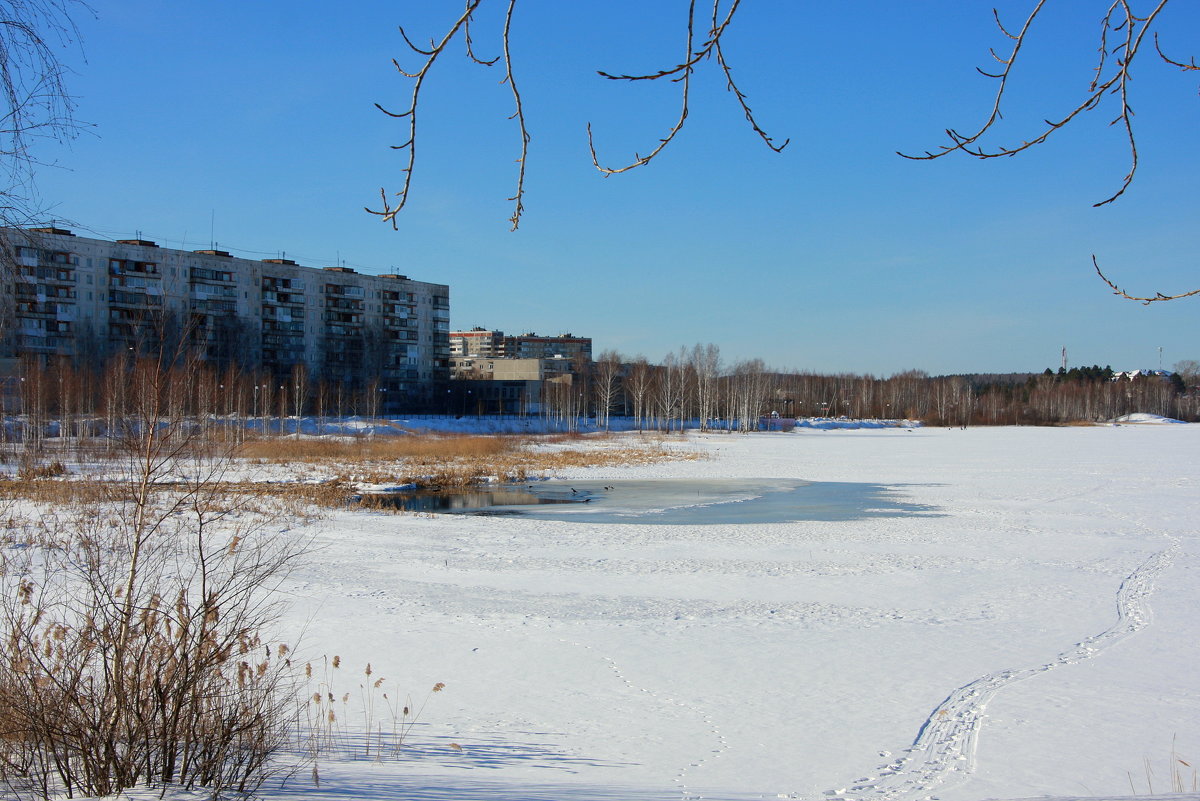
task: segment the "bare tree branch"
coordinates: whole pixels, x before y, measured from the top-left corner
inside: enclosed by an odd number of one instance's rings
[[[518,174],[516,192],[509,200],[515,202],[513,214],[510,218],[512,232],[518,228],[523,209],[523,201],[526,160],[530,138],[526,125],[521,96],[514,77],[510,49],[510,36],[512,17],[517,0],[510,0],[506,14],[503,35],[503,56],[506,74],[503,82],[508,84],[514,98],[515,111],[511,118],[517,119],[521,140]]]
[[[1093,254],[1092,259],[1095,270],[1104,283],[1112,289],[1113,293],[1123,298],[1141,302],[1145,305],[1156,302],[1175,300],[1192,296],[1200,295],[1200,289],[1170,295],[1158,292],[1151,296],[1139,296],[1128,293],[1106,276],[1099,266],[1096,258]]]
[[[691,75],[699,62],[714,55],[726,79],[726,88],[733,93],[746,119],[754,131],[772,151],[781,152],[790,140],[777,145],[758,123],[747,102],[747,97],[736,84],[722,49],[721,40],[740,5],[740,0],[733,0],[722,20],[719,0],[713,0],[711,27],[707,38],[699,49],[693,50],[695,23],[695,0],[688,5],[687,49],[684,61],[676,66],[651,73],[635,75],[619,75],[602,71],[597,74],[611,80],[642,81],[667,78],[682,83],[680,116],[667,134],[647,156],[636,154],[633,161],[619,168],[606,167],[599,164],[590,122],[587,129],[589,148],[595,168],[606,175],[625,172],[648,163],[668,145],[682,129],[688,114]]]
[[[74,9],[91,10],[82,0],[9,0],[0,7],[0,99],[4,103],[0,113],[0,168],[8,173],[7,185],[0,188],[0,222],[7,226],[20,225],[36,214],[33,185],[33,168],[40,163],[31,148],[35,139],[69,140],[76,135],[80,127],[74,119],[75,103],[66,86],[67,68],[59,61],[58,49],[77,43],[80,36],[71,15]]]
[[[695,5],[694,0],[689,5],[688,21],[689,45],[684,61],[679,65],[652,73],[635,75],[610,73],[605,71],[598,71],[599,76],[612,80],[638,81],[643,80],[655,80],[680,74],[690,70],[699,62],[712,54],[740,5],[740,0],[734,0],[723,21],[718,25],[720,0],[713,0],[713,23],[709,38],[701,49],[693,52],[690,45],[692,32],[694,28]]]
[[[394,58],[392,62],[399,74],[414,80],[410,104],[406,111],[397,113],[389,111],[379,104],[375,104],[379,110],[394,118],[407,118],[409,122],[409,133],[407,142],[392,149],[407,151],[407,164],[402,170],[404,178],[401,190],[393,195],[398,199],[393,206],[389,201],[386,189],[381,188],[382,209],[378,211],[365,207],[367,211],[392,224],[394,230],[398,228],[395,215],[408,203],[416,154],[417,126],[417,111],[421,90],[429,71],[459,30],[466,25],[483,0],[467,0],[464,12],[451,26],[438,43],[432,43],[428,51],[414,44],[401,26],[400,30],[401,36],[412,51],[427,58],[420,69],[414,73],[406,72]]]
[[[502,82],[508,85],[513,97],[515,109],[510,118],[516,120],[520,136],[516,190],[509,200],[515,203],[510,221],[513,231],[517,229],[524,211],[524,185],[530,138],[523,100],[514,73],[511,47],[512,25],[516,0],[509,0],[500,37],[502,54],[491,60],[481,59],[475,53],[471,27],[475,13],[486,0],[466,0],[465,10],[449,27],[440,40],[431,40],[427,48],[416,44],[402,27],[399,31],[407,47],[425,61],[416,72],[405,71],[395,59],[392,63],[401,75],[413,81],[412,94],[406,109],[396,112],[376,103],[376,107],[390,118],[408,120],[408,136],[403,144],[391,146],[396,150],[406,151],[406,163],[402,170],[404,180],[400,191],[391,196],[382,187],[380,209],[365,209],[397,227],[396,215],[408,202],[416,160],[417,110],[424,81],[436,61],[461,30],[468,60],[483,66],[492,66],[503,59],[505,76]],[[741,5],[741,0],[732,0],[722,13],[722,0],[712,0],[712,23],[706,39],[698,48],[694,47],[696,36],[696,1],[689,1],[685,54],[680,64],[656,72],[638,75],[621,75],[600,71],[599,75],[609,80],[646,81],[665,79],[682,84],[680,116],[648,155],[634,154],[633,161],[623,166],[609,167],[601,165],[596,150],[590,122],[587,127],[588,146],[594,166],[606,175],[624,172],[647,163],[660,153],[682,129],[688,116],[692,72],[700,62],[714,55],[725,77],[727,90],[733,93],[746,119],[756,134],[775,152],[781,151],[788,143],[777,144],[758,123],[747,101],[747,97],[735,82],[721,46],[721,39]]]
[[[681,83],[681,107],[679,117],[668,133],[648,155],[642,156],[636,153],[633,161],[624,166],[613,168],[601,165],[596,151],[590,121],[587,126],[588,143],[593,165],[602,173],[609,175],[625,172],[648,163],[664,149],[683,128],[689,112],[690,82],[694,61],[685,57],[685,62],[678,67],[648,76],[614,76],[601,72],[602,77],[619,80],[653,80],[682,72],[679,78],[673,79]],[[689,1],[686,43],[686,54],[690,57],[693,53],[692,47],[694,36],[695,12],[695,0]],[[710,39],[708,44],[700,53],[705,54],[710,51],[714,39]],[[736,9],[736,1],[731,12]]]
[[[748,123],[770,149],[777,153],[782,151],[789,143],[791,138],[785,139],[783,143],[777,146],[769,135],[758,124],[747,102],[747,97],[738,87],[733,79],[730,67],[724,56],[719,37],[715,46],[716,58],[727,80],[727,90],[733,92],[741,108]],[[716,5],[714,5],[714,29],[715,25]]]
[[[999,73],[979,72],[999,81],[990,113],[982,125],[971,134],[963,134],[954,129],[945,130],[952,143],[920,155],[898,153],[905,158],[921,160],[936,159],[957,151],[982,159],[1013,156],[1043,142],[1084,112],[1097,108],[1107,94],[1118,96],[1118,114],[1110,124],[1121,124],[1124,129],[1130,158],[1130,166],[1117,191],[1093,205],[1102,206],[1121,196],[1131,184],[1138,165],[1138,155],[1132,121],[1133,113],[1129,93],[1132,67],[1146,35],[1152,28],[1160,13],[1170,0],[1159,0],[1145,17],[1136,16],[1127,0],[1115,0],[1102,19],[1098,62],[1087,94],[1080,103],[1058,120],[1045,120],[1045,127],[1038,135],[1015,146],[1001,146],[986,150],[978,142],[1002,117],[1001,108],[1013,68],[1033,26],[1049,0],[1039,0],[1016,34],[1011,33],[995,11],[996,23],[1002,33],[1014,42],[1007,57],[991,54],[1003,66]],[[1122,39],[1110,52],[1109,35],[1118,32]],[[1104,73],[1113,64],[1111,75]],[[1112,53],[1118,54],[1116,58],[1110,59]]]

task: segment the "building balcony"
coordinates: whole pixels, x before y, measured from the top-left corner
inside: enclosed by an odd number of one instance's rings
[[[114,259],[109,259],[109,274],[114,276],[125,275],[148,275],[159,276],[159,267],[156,263]]]
[[[364,307],[364,302],[359,300],[331,297],[326,297],[324,307],[330,309],[344,310],[362,312]]]
[[[195,284],[199,283],[210,284],[234,284],[234,279],[232,271],[213,270],[208,268],[192,267],[189,272],[189,282]]]
[[[160,307],[162,303],[162,295],[138,292],[128,292],[114,291],[109,293],[109,306],[142,308],[153,307]]]
[[[236,302],[231,300],[215,300],[195,299],[190,302],[189,306],[192,311],[199,311],[211,314],[232,315],[236,313]]]
[[[18,317],[57,317],[59,309],[59,304],[48,302],[41,302],[19,301],[15,303],[15,312]]]

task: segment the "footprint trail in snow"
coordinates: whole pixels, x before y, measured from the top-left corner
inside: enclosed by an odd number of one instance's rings
[[[1003,670],[987,674],[953,691],[923,723],[912,745],[904,750],[904,755],[878,767],[872,775],[861,777],[846,786],[826,791],[824,796],[852,800],[906,801],[926,797],[933,789],[961,783],[974,771],[978,736],[988,702],[1005,686],[1089,659],[1148,625],[1152,617],[1147,601],[1153,590],[1155,579],[1170,564],[1179,545],[1176,539],[1170,547],[1149,557],[1122,581],[1116,596],[1118,619],[1109,629],[1085,639],[1047,663],[1027,668]],[[800,798],[797,794],[783,797]]]

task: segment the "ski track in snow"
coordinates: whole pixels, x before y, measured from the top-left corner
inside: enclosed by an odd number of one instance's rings
[[[876,768],[872,775],[860,777],[848,786],[825,791],[825,796],[856,801],[910,801],[917,798],[937,798],[929,794],[938,787],[947,788],[960,784],[975,770],[978,738],[988,703],[1003,688],[1018,681],[1030,679],[1060,667],[1076,664],[1092,658],[1150,624],[1152,613],[1147,601],[1161,572],[1170,565],[1179,546],[1178,538],[1165,534],[1172,541],[1169,547],[1150,556],[1123,580],[1116,594],[1118,620],[1114,625],[1100,633],[1080,641],[1051,661],[1032,667],[1002,670],[987,674],[953,691],[922,724],[913,743],[903,751],[904,755]],[[880,756],[892,756],[888,751],[881,751]],[[783,798],[803,798],[794,794]]]

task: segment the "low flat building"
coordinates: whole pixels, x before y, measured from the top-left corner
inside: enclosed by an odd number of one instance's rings
[[[574,361],[561,358],[516,359],[451,357],[453,375],[451,411],[456,414],[536,414],[541,412],[545,387],[557,384],[571,384],[574,379]]]

